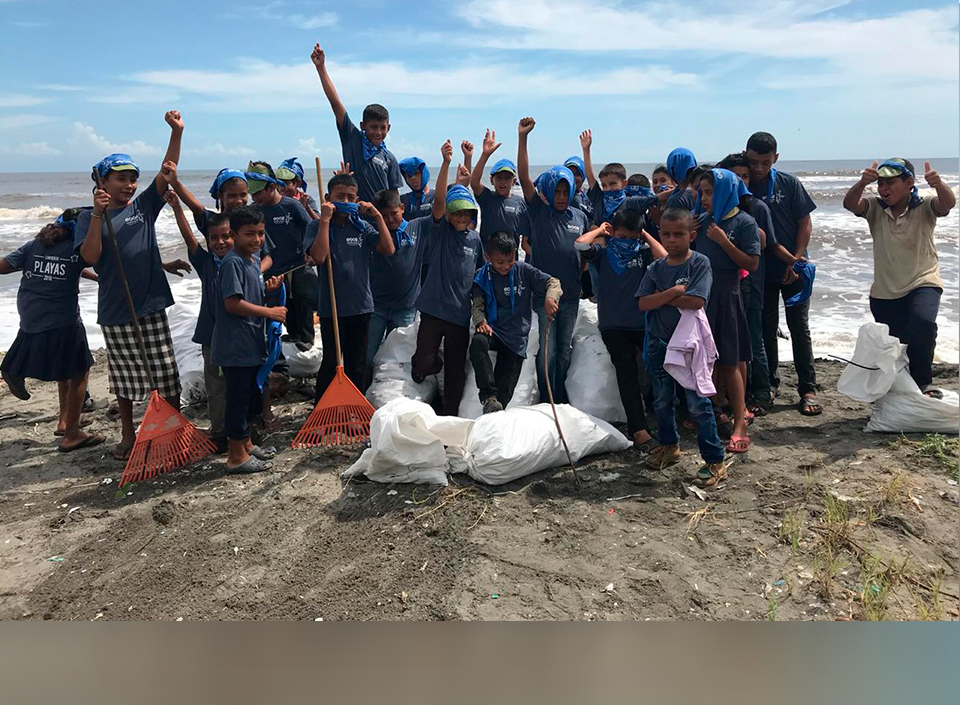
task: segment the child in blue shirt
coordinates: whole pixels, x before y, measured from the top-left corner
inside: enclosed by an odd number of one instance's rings
[[[315,220],[319,218],[319,206],[316,200],[308,192],[308,186],[303,167],[296,157],[291,157],[281,162],[275,173],[276,178],[283,184],[280,189],[282,195],[291,197],[301,202],[311,219]]]
[[[321,218],[308,226],[307,241],[311,243],[310,254],[320,269],[318,313],[320,321],[323,356],[316,380],[315,403],[320,400],[335,375],[337,364],[334,323],[331,303],[327,261],[329,256],[333,274],[341,351],[344,371],[357,388],[363,390],[366,385],[366,364],[370,318],[374,308],[370,278],[371,252],[388,257],[395,253],[394,240],[381,214],[373,204],[358,200],[358,183],[352,175],[341,173],[330,178],[321,208]]]
[[[478,214],[478,207],[469,190],[458,184],[447,188],[446,179],[452,157],[452,146],[449,140],[442,147],[443,164],[437,184],[437,193],[446,195],[434,199],[432,224],[425,259],[429,265],[417,302],[420,319],[415,353],[411,359],[413,380],[418,383],[444,369],[442,409],[443,415],[454,416],[458,414],[465,381],[465,369],[470,334],[471,294],[474,275],[483,262],[483,250],[479,234],[471,227]],[[442,341],[444,348],[443,356],[438,352]]]
[[[597,301],[600,333],[615,368],[620,396],[627,418],[628,432],[638,450],[648,452],[654,445],[652,437],[648,431],[643,399],[641,379],[643,372],[642,358],[645,332],[644,314],[637,308],[635,295],[651,262],[667,255],[661,245],[642,229],[642,215],[639,211],[622,209],[614,214],[612,223],[604,223],[598,228],[580,237],[577,242],[586,260],[596,264],[598,275]],[[599,235],[607,239],[605,244],[594,244]]]
[[[501,145],[496,139],[495,132],[488,129],[483,140],[481,157],[471,174],[470,185],[480,207],[480,236],[486,248],[488,239],[493,233],[502,231],[512,234],[519,248],[522,229],[527,210],[523,197],[512,193],[516,180],[516,167],[509,159],[498,160],[491,168],[490,180],[494,190],[489,189],[481,184],[482,174],[489,158]]]
[[[567,158],[562,164],[570,170],[574,177],[575,194],[571,202],[572,206],[581,210],[587,216],[589,221],[593,221],[593,211],[592,206],[583,187],[585,179],[586,168],[584,158],[574,155]],[[581,135],[581,146],[583,147],[584,141],[591,139],[589,130],[585,130]]]
[[[475,326],[475,334],[470,344],[470,358],[475,372],[484,414],[500,411],[508,405],[515,389],[526,353],[532,314],[533,293],[545,297],[546,316],[551,320],[556,314],[562,294],[560,282],[525,262],[516,262],[516,247],[513,235],[504,230],[491,235],[486,244],[486,263],[477,273],[474,279],[472,298],[472,319]],[[490,352],[497,352],[496,368],[491,362]]]
[[[249,473],[269,470],[274,453],[252,444],[248,420],[259,417],[262,409],[261,392],[256,376],[267,357],[266,320],[284,322],[286,315],[286,307],[264,307],[264,291],[276,291],[281,285],[281,279],[274,277],[265,283],[260,269],[259,254],[265,235],[265,226],[260,207],[253,206],[239,206],[230,213],[230,229],[234,246],[222,259],[217,276],[217,298],[210,357],[213,364],[220,367],[226,382],[225,431],[230,447],[225,469],[229,473]]]
[[[405,220],[410,221],[431,214],[435,192],[429,188],[430,172],[425,162],[417,157],[410,157],[399,161],[399,167],[402,175],[407,185],[411,190],[400,197],[404,208],[402,215]]]
[[[535,125],[534,118],[526,117],[519,121],[518,169],[520,182],[527,205],[528,215],[524,237],[529,240],[532,251],[531,264],[547,274],[558,278],[564,292],[557,315],[551,320],[547,317],[543,297],[535,297],[534,305],[539,317],[540,347],[537,358],[537,373],[541,403],[548,401],[546,378],[544,374],[544,340],[549,328],[551,334],[548,366],[551,384],[556,403],[568,403],[565,382],[570,362],[573,334],[579,308],[581,261],[575,242],[590,228],[587,217],[582,211],[571,206],[570,201],[576,187],[571,171],[565,167],[554,167],[541,176],[539,193],[530,177],[527,144],[528,135]]]
[[[695,222],[691,212],[683,207],[664,210],[660,226],[661,242],[667,255],[649,265],[636,295],[639,310],[647,312],[646,327],[647,338],[645,359],[653,387],[659,446],[651,451],[645,462],[647,467],[660,470],[677,463],[682,457],[674,412],[678,384],[663,368],[667,346],[680,320],[681,309],[701,310],[707,303],[712,285],[712,272],[709,260],[704,255],[689,249],[696,235]],[[714,486],[727,477],[724,461],[725,454],[719,438],[711,401],[692,390],[684,389],[688,412],[698,427],[698,445],[704,463],[693,480],[700,486]]]
[[[341,141],[343,158],[348,170],[352,167],[358,182],[358,198],[364,202],[372,201],[376,193],[386,188],[400,189],[404,184],[396,157],[387,149],[384,141],[390,129],[389,112],[380,104],[370,104],[364,109],[359,129],[352,123],[328,73],[325,63],[325,53],[317,43],[311,55],[325,94],[334,113]]]
[[[78,287],[81,276],[96,281],[97,275],[85,269],[86,263],[73,249],[73,231],[78,213],[77,209],[71,209],[60,216],[56,222],[43,227],[32,240],[0,260],[0,274],[23,271],[17,298],[20,325],[16,338],[0,364],[0,372],[15,396],[24,400],[31,398],[24,385],[24,378],[58,382],[60,406],[56,435],[63,436],[58,448],[63,453],[97,445],[105,441],[104,435],[85,433],[79,426],[90,366],[94,365],[78,304]]]

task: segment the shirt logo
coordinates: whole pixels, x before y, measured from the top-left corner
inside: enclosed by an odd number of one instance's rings
[[[686,276],[682,276],[675,279],[674,285],[685,285],[689,283],[690,279],[690,277]]]
[[[514,287],[513,287],[516,297],[521,297],[526,289],[522,281],[515,283]],[[505,297],[509,297],[511,293],[511,288],[508,284],[508,286],[503,287],[503,294]]]
[[[362,247],[362,239],[359,235],[354,237],[347,237],[344,239],[346,246],[358,247]]]
[[[145,221],[144,217],[142,213],[139,212],[131,216],[126,217],[124,221],[125,225],[134,225],[138,223],[144,223]]]
[[[476,255],[476,251],[474,247],[468,245],[464,245],[462,249],[464,254],[475,259]]]
[[[511,213],[515,214],[518,210],[516,206],[509,205],[505,205],[503,209],[505,213]]]
[[[571,233],[574,233],[578,235],[582,234],[582,229],[580,226],[573,224],[566,225],[566,230]]]
[[[772,203],[780,204],[784,199],[785,201],[785,196],[784,192],[780,189],[776,189],[775,191],[769,200]]]
[[[33,271],[25,271],[23,275],[27,278],[35,277],[40,278],[44,281],[62,280],[67,275],[67,263],[68,259],[56,257],[34,258]]]
[[[292,216],[289,212],[281,216],[274,216],[272,222],[276,225],[287,225],[291,224],[292,220]]]
[[[385,171],[386,171],[387,165],[386,160],[380,156],[377,155],[372,158],[372,162]]]

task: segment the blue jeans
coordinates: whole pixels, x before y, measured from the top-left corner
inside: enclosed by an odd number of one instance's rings
[[[397,327],[406,327],[414,322],[416,314],[416,308],[390,310],[376,306],[370,317],[366,361],[366,367],[371,368],[374,357],[388,334]]]
[[[569,298],[565,296],[561,298],[558,312],[553,322],[549,323],[544,310],[544,299],[537,297],[534,301],[534,308],[538,316],[540,348],[536,357],[536,365],[540,402],[545,403],[549,401],[544,373],[543,349],[548,323],[550,326],[549,367],[552,392],[556,403],[568,403],[565,381],[570,364],[573,334],[579,307],[579,298]]]
[[[654,397],[654,407],[658,428],[658,442],[662,445],[679,445],[679,435],[675,420],[674,407],[677,385],[675,380],[662,368],[667,346],[665,342],[653,336],[648,336],[646,361],[652,384]],[[684,389],[689,416],[698,425],[698,443],[701,456],[706,463],[721,462],[725,457],[724,449],[719,438],[714,414],[711,402],[708,398],[701,397],[691,390]]]

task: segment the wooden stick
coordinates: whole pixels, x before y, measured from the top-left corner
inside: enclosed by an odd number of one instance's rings
[[[580,480],[561,427],[555,406],[550,379],[549,370],[549,334],[551,322],[548,317],[544,340],[544,372],[548,396],[551,408],[559,436],[566,454],[572,471],[576,481],[579,485]]]
[[[334,279],[334,275],[332,265],[332,252],[328,251],[327,261],[326,262],[331,309],[335,339],[335,346],[337,358],[337,367],[343,367],[343,361],[338,320]],[[315,160],[318,188],[321,201],[323,200],[323,189],[321,177],[321,170],[319,156]]]

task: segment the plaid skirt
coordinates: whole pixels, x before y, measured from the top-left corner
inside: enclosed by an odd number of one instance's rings
[[[140,352],[132,323],[111,326],[102,326],[108,355],[108,375],[110,392],[124,399],[141,400],[147,397],[151,390],[147,377],[144,373]],[[146,350],[146,355],[159,393],[161,397],[180,396],[181,385],[166,311],[162,310],[138,319]]]

